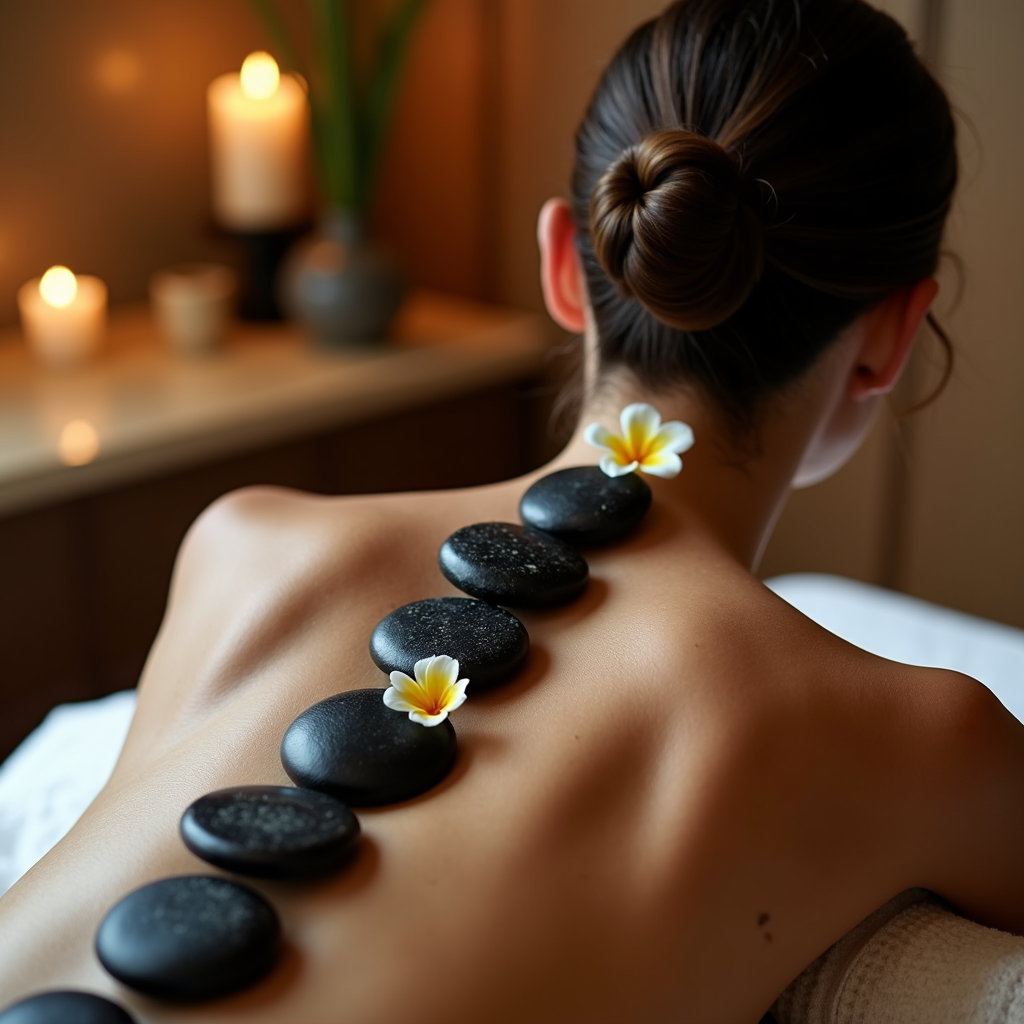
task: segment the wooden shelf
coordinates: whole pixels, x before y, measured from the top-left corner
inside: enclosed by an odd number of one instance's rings
[[[0,517],[117,487],[317,432],[365,422],[531,376],[542,368],[548,334],[540,317],[425,291],[412,292],[386,341],[362,348],[328,351],[315,347],[296,326],[237,324],[223,349],[200,359],[178,356],[161,343],[145,306],[114,310],[106,350],[95,363],[66,373],[50,370],[34,360],[17,330],[0,333]],[[85,465],[69,466],[62,461],[58,444],[62,429],[72,420],[84,420],[94,428],[100,441],[95,457]]]

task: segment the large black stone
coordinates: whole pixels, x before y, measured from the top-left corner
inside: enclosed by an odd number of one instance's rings
[[[339,693],[313,705],[297,717],[285,734],[281,748],[282,763],[289,776],[300,786],[326,792],[349,804],[359,806],[386,804],[411,798],[433,787],[447,775],[457,758],[456,732],[448,719],[430,728],[410,720],[407,714],[392,710],[382,702],[383,689],[364,689]]]
[[[181,819],[180,832],[185,845],[198,856],[214,865],[236,873],[266,878],[289,879],[317,877],[336,870],[348,860],[358,841],[360,830],[358,821],[348,807],[332,796],[306,789],[272,786],[245,786],[209,793],[190,805]]]
[[[235,882],[218,877],[195,875],[166,878],[131,892],[109,911],[96,934],[96,952],[104,968],[123,984],[145,994],[171,1001],[200,1001],[223,997],[255,984],[271,971],[278,959],[280,947],[280,926],[274,909],[261,895]]]
[[[519,513],[524,523],[553,535],[572,545],[581,547],[605,544],[621,539],[636,528],[650,507],[652,499],[650,486],[636,473],[611,478],[596,466],[582,466],[564,469],[540,478],[525,492],[520,502]]]
[[[544,607],[566,603],[581,595],[589,581],[587,561],[563,541],[530,527],[498,522],[474,524],[456,531],[442,545],[439,557],[441,571],[455,586],[474,597],[496,604],[518,607]]]
[[[123,1008],[103,997],[96,994],[76,991],[52,991],[29,997],[0,1012],[0,1024],[135,1024],[135,1019]]]
[[[523,624],[510,612],[471,598],[444,597],[422,600],[400,607],[381,620],[370,638],[370,653],[375,663],[385,672],[397,670],[412,676],[415,663],[421,659],[443,654],[458,660],[460,668],[459,676],[470,679],[470,693],[496,685],[515,675],[523,667],[529,652],[529,636]]]

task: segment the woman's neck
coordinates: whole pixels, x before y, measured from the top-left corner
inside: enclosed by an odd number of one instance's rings
[[[692,449],[683,454],[684,469],[676,478],[668,479],[647,476],[657,503],[672,510],[689,531],[697,530],[750,570],[754,570],[788,495],[807,442],[807,431],[788,421],[780,423],[774,418],[752,437],[749,451],[741,454],[721,415],[711,412],[706,403],[679,391],[652,394],[637,387],[606,382],[587,404],[571,441],[554,462],[553,469],[596,462],[598,452],[584,440],[583,433],[587,425],[597,421],[618,434],[619,411],[632,402],[647,402],[659,411],[663,421],[680,420],[691,425],[696,439]]]

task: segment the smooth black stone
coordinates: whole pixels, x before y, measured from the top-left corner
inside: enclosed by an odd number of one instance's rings
[[[650,486],[636,473],[611,478],[596,466],[580,466],[557,471],[538,480],[525,492],[520,502],[519,513],[524,523],[551,534],[572,545],[581,547],[606,544],[623,538],[636,528],[650,507],[652,499]]]
[[[447,597],[422,600],[400,607],[381,620],[370,638],[370,654],[377,666],[387,673],[397,670],[412,676],[415,663],[421,659],[443,654],[458,660],[460,668],[459,676],[470,679],[470,693],[496,685],[514,676],[523,666],[529,653],[529,637],[525,627],[512,613],[475,599]]]
[[[282,741],[281,758],[285,770],[297,785],[328,793],[350,805],[363,806],[393,803],[419,795],[441,781],[453,766],[457,753],[456,733],[449,720],[430,727],[411,721],[407,714],[390,709],[382,702],[383,689],[363,689],[336,694],[308,708],[290,725]]]
[[[275,910],[261,895],[235,882],[218,877],[193,875],[163,879],[131,892],[109,911],[96,934],[96,952],[104,968],[121,983],[142,993],[169,1001],[194,1002],[222,997],[254,985],[274,968],[280,952],[280,927]]]
[[[518,607],[543,607],[564,604],[580,596],[587,586],[589,570],[586,561],[565,542],[531,527],[505,523],[481,523],[462,528],[450,536],[441,547],[439,558],[441,571],[455,586],[474,597],[496,604]]]
[[[236,873],[258,877],[281,879],[313,878],[337,870],[348,860],[358,841],[360,830],[358,820],[345,804],[329,795],[311,790],[272,786],[246,786],[209,793],[190,805],[181,819],[180,832],[185,845],[199,857],[214,865]]]
[[[54,991],[32,996],[9,1007],[0,1014],[0,1024],[135,1024],[135,1019],[123,1008],[103,997],[92,993],[73,991]]]

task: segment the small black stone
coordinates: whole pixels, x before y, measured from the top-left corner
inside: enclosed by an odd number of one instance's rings
[[[297,785],[328,793],[350,805],[362,806],[392,803],[414,797],[438,784],[448,773],[455,762],[457,752],[456,733],[449,719],[430,727],[411,721],[407,714],[390,709],[382,702],[383,689],[363,689],[340,693],[318,702],[299,715],[284,734],[280,755],[286,772]]]
[[[652,499],[650,487],[636,472],[618,477],[609,477],[598,466],[582,466],[564,469],[540,478],[526,491],[520,502],[519,513],[524,523],[551,534],[572,545],[581,547],[611,543],[627,535],[636,528],[650,507]]]
[[[17,1003],[0,1012],[0,1024],[135,1024],[135,1019],[123,1008],[103,997],[92,993],[73,991],[53,991],[32,996]]]
[[[170,1001],[193,1002],[223,997],[254,985],[270,972],[277,962],[280,948],[280,926],[274,909],[261,895],[233,881],[213,876],[192,875],[167,878],[147,885],[127,895],[107,913],[96,935],[96,952],[104,968],[120,982],[144,994]]]
[[[470,679],[471,693],[496,685],[515,675],[523,667],[529,652],[529,637],[525,627],[512,613],[489,604],[468,598],[445,597],[422,600],[401,607],[392,612],[377,625],[370,639],[370,654],[377,666],[387,673],[397,670],[412,676],[415,662],[423,658],[444,654],[459,661],[459,675]]]
[[[258,877],[281,879],[311,878],[329,873],[339,868],[348,860],[358,841],[360,827],[355,815],[343,803],[331,796],[311,790],[272,786],[244,786],[210,793],[191,804],[181,819],[180,832],[185,845],[199,857],[214,865],[236,873]]]
[[[499,522],[474,524],[456,531],[442,545],[439,557],[441,571],[455,586],[474,597],[496,604],[518,607],[542,607],[564,604],[581,595],[587,586],[589,570],[586,561],[563,541],[533,528]]]

